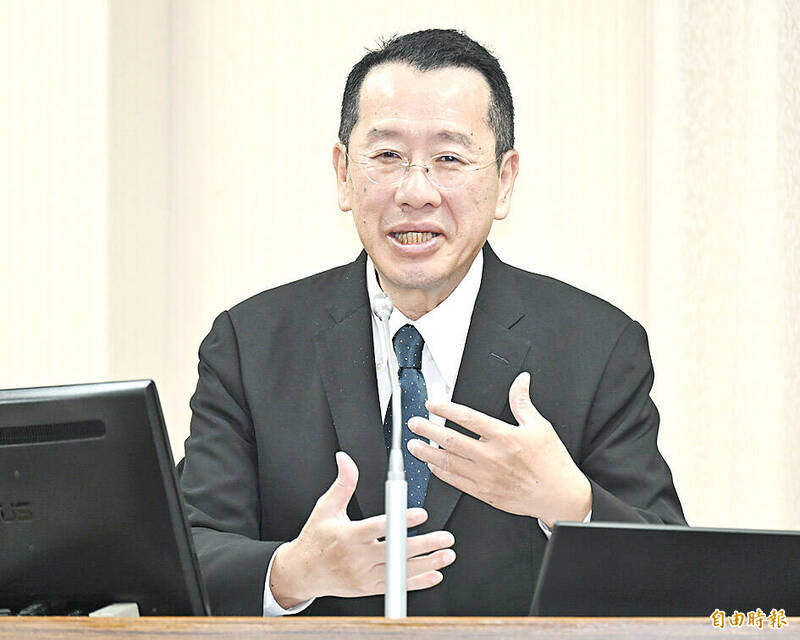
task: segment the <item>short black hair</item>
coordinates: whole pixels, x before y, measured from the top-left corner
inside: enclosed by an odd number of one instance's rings
[[[393,37],[381,43],[378,49],[369,51],[352,69],[348,76],[343,94],[339,132],[339,139],[347,148],[351,133],[359,117],[360,88],[369,71],[381,64],[396,62],[408,64],[421,72],[448,67],[472,68],[481,73],[488,83],[490,90],[490,102],[486,119],[495,136],[495,150],[498,157],[514,147],[514,136],[513,101],[507,79],[496,57],[484,47],[461,32],[453,29],[430,29]]]

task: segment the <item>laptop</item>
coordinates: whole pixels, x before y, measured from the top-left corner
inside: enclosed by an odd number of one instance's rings
[[[800,615],[800,532],[702,528],[666,525],[599,523],[556,523],[544,556],[530,612],[538,616],[709,616],[717,609],[732,614],[735,610],[744,613],[760,608],[765,612],[784,609],[786,617]]]

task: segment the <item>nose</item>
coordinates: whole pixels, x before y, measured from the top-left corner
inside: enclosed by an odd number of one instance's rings
[[[438,207],[441,203],[441,195],[438,189],[428,178],[426,169],[417,165],[412,165],[396,188],[395,193],[395,202],[399,207],[406,206],[415,209],[420,209],[428,205]]]

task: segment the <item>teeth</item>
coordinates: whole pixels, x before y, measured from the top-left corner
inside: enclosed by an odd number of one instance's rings
[[[393,233],[392,236],[398,240],[402,244],[413,244],[422,243],[430,240],[439,234],[431,232],[404,232],[400,233]]]

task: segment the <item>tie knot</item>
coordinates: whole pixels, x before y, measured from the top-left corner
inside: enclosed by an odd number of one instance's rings
[[[417,329],[413,325],[406,324],[397,331],[393,339],[393,343],[398,362],[399,368],[413,368],[419,370],[421,369],[422,352],[424,341]]]

